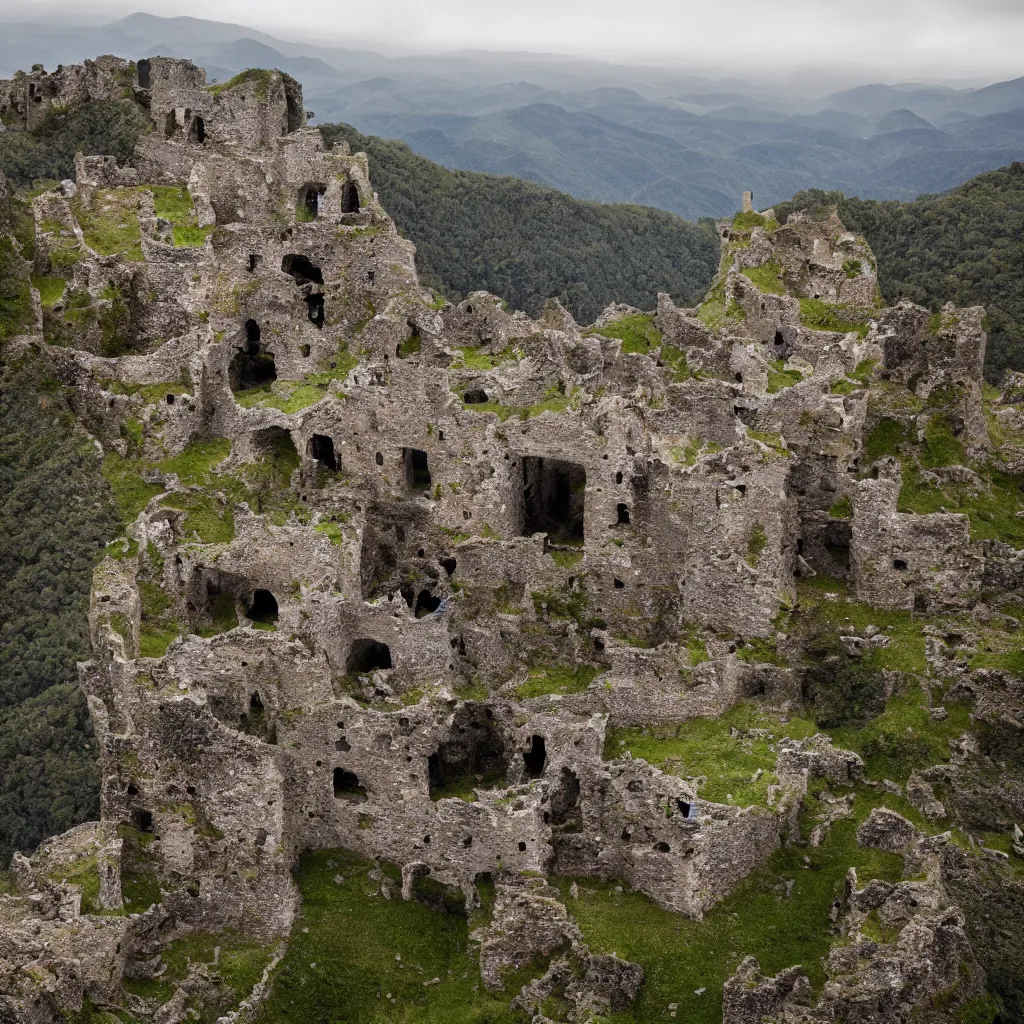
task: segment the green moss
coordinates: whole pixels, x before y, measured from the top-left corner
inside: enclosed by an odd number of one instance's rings
[[[746,560],[749,565],[756,568],[769,540],[762,524],[756,523],[751,529],[748,534]]]
[[[681,382],[689,379],[694,375],[689,367],[685,352],[673,346],[667,345],[662,345],[659,355],[661,362],[670,369],[673,382]]]
[[[708,780],[698,791],[703,800],[741,806],[766,805],[768,785],[777,783],[775,754],[768,736],[749,737],[742,734],[752,729],[774,730],[775,740],[784,736],[799,738],[813,735],[818,731],[810,721],[795,718],[783,726],[751,704],[736,706],[719,718],[696,718],[677,725],[612,729],[606,736],[605,758],[617,757],[627,750],[636,758],[641,758],[671,773],[685,777],[705,776]]]
[[[186,447],[179,455],[163,460],[157,464],[162,471],[176,474],[183,485],[199,485],[208,481],[213,468],[229,456],[231,449],[231,444],[228,438],[219,437],[206,441],[194,442]]]
[[[298,412],[313,405],[327,396],[328,392],[325,388],[318,385],[282,380],[269,385],[246,389],[234,394],[235,402],[243,408],[274,408],[289,414]]]
[[[785,369],[784,362],[782,359],[771,362],[767,374],[767,390],[769,394],[774,394],[785,388],[791,387],[799,383],[804,379],[801,371],[795,368]]]
[[[591,616],[588,611],[590,599],[584,587],[565,588],[531,592],[531,598],[537,618],[543,618],[545,614],[553,618],[576,622],[580,629],[587,631],[593,628],[605,628],[604,620]]]
[[[209,606],[209,624],[195,631],[199,636],[210,637],[230,631],[239,625],[235,600],[233,594],[222,592],[215,596]]]
[[[928,468],[935,468],[953,465],[966,465],[968,461],[963,445],[955,435],[947,414],[941,413],[929,417],[924,433],[921,454],[921,463]]]
[[[184,629],[176,625],[166,625],[158,623],[144,623],[140,627],[139,642],[140,656],[147,658],[162,658],[172,642],[184,633]]]
[[[216,495],[199,491],[177,492],[168,495],[162,503],[166,507],[182,510],[186,513],[182,526],[185,536],[196,536],[200,542],[205,544],[226,543],[231,541],[235,536],[233,514],[231,508],[223,504]]]
[[[236,75],[226,82],[213,84],[207,87],[208,91],[215,97],[221,96],[224,92],[246,86],[250,87],[254,96],[258,99],[264,100],[268,97],[270,88],[275,75],[274,71],[263,69],[248,69]]]
[[[459,355],[455,357],[450,365],[449,369],[457,369],[461,368],[479,371],[488,371],[505,362],[516,357],[512,349],[508,348],[497,354],[493,355],[481,352],[478,346],[465,346],[458,348]]]
[[[740,212],[736,214],[732,222],[732,230],[739,232],[746,232],[757,226],[765,226],[767,222],[765,217],[757,212],[750,211],[748,212]]]
[[[380,881],[367,877],[374,866],[345,851],[325,850],[303,855],[296,876],[302,896],[302,909],[291,934],[286,956],[277,970],[262,1018],[263,1024],[280,1024],[297,1021],[401,1021],[405,1024],[511,1024],[526,1021],[526,1016],[508,1009],[512,992],[490,994],[482,984],[475,955],[468,940],[469,922],[462,915],[439,912],[415,900],[386,899],[380,895]]]
[[[490,401],[482,403],[467,403],[463,401],[462,407],[465,411],[473,413],[492,413],[498,416],[503,423],[513,415],[519,412],[518,408],[502,405],[501,403]]]
[[[33,286],[38,290],[42,304],[46,309],[54,306],[63,296],[67,287],[67,283],[64,278],[56,276],[32,275],[31,281]]]
[[[573,666],[559,665],[552,665],[531,669],[525,682],[516,688],[515,694],[519,700],[551,694],[569,694],[584,692],[601,670],[597,667],[586,665]]]
[[[558,549],[550,549],[548,553],[555,563],[565,569],[573,569],[581,561],[584,556],[583,551],[573,551]]]
[[[788,664],[785,658],[778,653],[775,640],[762,638],[751,638],[738,648],[737,655],[741,660],[754,664],[772,664],[784,667]]]
[[[866,312],[846,305],[827,303],[821,300],[801,298],[800,302],[801,322],[806,326],[816,330],[842,333],[855,332],[862,338],[867,336],[869,329]]]
[[[848,520],[852,517],[853,510],[851,500],[849,496],[845,496],[841,498],[830,508],[829,513],[832,518]]]
[[[844,261],[842,269],[848,279],[855,279],[861,275],[863,271],[863,266],[860,260],[851,258]]]
[[[789,452],[785,445],[781,434],[776,432],[756,430],[748,427],[746,431],[747,436],[752,439],[769,448],[774,455],[789,457]]]
[[[621,352],[630,353],[647,354],[661,345],[662,333],[654,326],[652,314],[632,314],[600,327],[592,328],[585,333],[589,335],[596,334],[606,337],[622,340]]]
[[[397,350],[398,357],[402,359],[406,359],[421,351],[422,343],[421,335],[417,332],[412,334],[399,343]]]
[[[787,290],[781,279],[782,266],[777,262],[769,262],[757,267],[746,267],[740,272],[751,281],[760,291],[777,295],[785,295]]]
[[[885,456],[899,456],[903,447],[907,443],[909,436],[908,430],[902,423],[890,418],[884,418],[874,425],[864,443],[864,458],[868,465]]]
[[[343,545],[344,535],[339,523],[332,521],[324,521],[316,524],[315,531],[327,537],[334,545],[339,546]]]
[[[142,261],[141,230],[139,223],[139,190],[135,188],[109,188],[95,190],[87,204],[81,194],[71,201],[72,210],[82,230],[85,243],[96,252],[102,255],[122,254],[128,261]]]

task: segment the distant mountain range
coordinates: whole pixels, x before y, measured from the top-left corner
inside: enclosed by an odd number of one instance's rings
[[[975,89],[954,89],[939,85],[865,85],[814,99],[734,79],[720,81],[665,69],[631,67],[550,55],[461,53],[402,57],[287,42],[239,25],[137,14],[99,28],[35,24],[4,24],[0,43],[0,75],[30,63],[72,63],[105,51],[133,58],[157,54],[186,57],[205,66],[210,80],[223,80],[250,66],[277,67],[303,81],[307,104],[322,122],[347,122],[364,133],[406,140],[414,151],[448,167],[514,175],[585,198],[652,205],[690,218],[725,215],[736,209],[741,191],[753,188],[758,206],[766,207],[809,187],[840,190],[866,198],[903,199],[946,190],[976,175],[1024,157],[1024,78]]]

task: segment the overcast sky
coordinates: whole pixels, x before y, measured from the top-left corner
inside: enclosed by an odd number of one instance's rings
[[[185,15],[249,25],[285,38],[362,47],[372,42],[404,50],[440,50],[465,47],[573,53],[632,63],[638,61],[722,68],[758,65],[782,72],[796,64],[856,68],[896,82],[917,77],[994,80],[1024,76],[1024,0],[671,0],[362,0],[290,0],[0,0],[0,10],[7,19],[32,20],[56,7],[93,23],[141,10],[164,16]]]

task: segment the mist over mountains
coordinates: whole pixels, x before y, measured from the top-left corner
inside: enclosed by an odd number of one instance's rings
[[[223,80],[248,67],[277,67],[303,82],[307,105],[321,122],[345,122],[365,133],[406,140],[415,152],[448,167],[512,175],[560,189],[580,198],[651,205],[691,218],[726,215],[736,208],[741,191],[750,188],[761,208],[785,200],[801,189],[814,187],[877,199],[904,199],[945,190],[1024,156],[1024,77],[970,90],[929,84],[897,85],[869,84],[823,96],[734,78],[718,79],[663,68],[635,67],[545,54],[461,52],[451,54],[402,56],[287,42],[245,27],[201,20],[136,14],[100,28],[30,23],[4,25],[0,47],[0,76],[37,61],[51,67],[108,52],[131,58],[157,54],[186,57],[205,66],[210,81]]]

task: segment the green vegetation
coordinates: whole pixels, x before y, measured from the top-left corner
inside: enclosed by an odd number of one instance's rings
[[[32,132],[11,128],[0,135],[0,170],[15,187],[30,188],[34,182],[44,179],[54,182],[75,177],[74,160],[76,150],[88,155],[113,155],[123,167],[129,164],[139,138],[150,130],[147,113],[130,100],[92,101],[68,113],[54,108]]]
[[[573,897],[568,880],[559,883],[565,901],[594,952],[610,952],[643,965],[647,979],[630,1011],[609,1019],[616,1024],[652,1024],[666,1019],[665,1006],[676,1002],[680,1019],[692,1024],[720,1024],[722,1017],[722,985],[747,954],[755,955],[767,976],[794,964],[801,964],[818,990],[825,980],[824,963],[832,940],[828,925],[832,901],[841,896],[848,867],[856,867],[860,886],[875,877],[894,882],[902,878],[902,861],[898,856],[860,847],[855,840],[856,824],[868,814],[874,796],[857,794],[853,819],[834,824],[819,848],[790,845],[776,852],[764,867],[755,871],[699,922],[665,910],[640,893],[588,878],[578,880],[578,897]],[[801,822],[806,835],[813,821],[805,812]]]
[[[646,354],[661,346],[662,333],[654,326],[652,314],[632,314],[599,327],[592,328],[589,333],[622,340],[622,352]]]
[[[696,718],[677,725],[640,728],[619,728],[608,731],[604,756],[610,759],[626,751],[668,772],[685,777],[706,776],[707,782],[699,788],[699,796],[705,800],[739,806],[766,805],[768,787],[778,781],[775,774],[776,756],[767,735],[747,736],[750,729],[764,730],[779,729],[777,736],[787,735],[797,739],[812,735],[818,731],[811,721],[793,718],[783,727],[750,703],[735,707],[718,718]]]
[[[911,202],[863,200],[815,190],[799,193],[792,201],[774,207],[781,221],[794,209],[822,210],[835,203],[846,228],[866,238],[877,258],[880,290],[890,304],[904,297],[937,311],[949,300],[960,306],[985,305],[987,313],[988,340],[985,369],[987,379],[997,383],[1006,368],[1024,369],[1024,278],[1016,271],[1024,262],[1024,163],[1017,162],[998,170],[983,174],[944,194],[922,196]]]
[[[844,496],[832,505],[829,511],[830,516],[837,519],[850,519],[852,516],[852,502],[849,496]]]
[[[799,299],[801,322],[806,326],[817,330],[841,333],[855,332],[862,338],[867,336],[869,329],[867,318],[872,311],[861,310],[842,304],[832,304],[816,299]]]
[[[776,262],[769,262],[760,266],[743,268],[742,274],[755,284],[760,291],[778,295],[787,295],[787,290],[781,278],[782,266]]]
[[[446,169],[414,154],[405,143],[362,135],[349,125],[320,125],[327,146],[345,138],[355,151],[368,152],[375,190],[403,235],[415,243],[421,281],[456,302],[477,288],[488,290],[537,318],[548,298],[555,295],[582,325],[592,323],[607,304],[620,301],[643,310],[655,307],[659,290],[670,294],[679,305],[695,304],[714,276],[719,258],[719,243],[711,221],[693,224],[671,214],[642,206],[589,203],[520,179]]]
[[[746,560],[753,568],[757,566],[768,542],[768,538],[766,533],[762,524],[756,522],[749,532],[748,536]]]
[[[767,222],[765,217],[759,213],[752,211],[748,212],[738,212],[735,216],[732,222],[732,227],[734,231],[741,232],[750,232],[754,227],[761,226],[766,226]]]
[[[783,360],[779,359],[772,362],[769,367],[767,374],[767,390],[769,394],[774,394],[785,388],[791,387],[799,383],[804,379],[803,374],[800,370],[794,368],[786,369]]]
[[[27,326],[32,324],[33,318],[29,281],[28,269],[19,257],[11,237],[0,234],[0,344],[7,338],[17,335]]]
[[[287,954],[274,973],[272,986],[261,1024],[282,1024],[301,1020],[310,1024],[331,1024],[344,1020],[380,1023],[402,1020],[403,1024],[521,1024],[527,1017],[508,1008],[511,992],[491,994],[484,988],[468,937],[472,923],[459,913],[443,913],[416,900],[386,899],[380,892],[383,879],[393,890],[401,884],[397,870],[386,865],[384,879],[374,866],[345,851],[325,850],[304,854],[295,875],[302,895],[302,910],[292,931]]]
[[[143,260],[139,219],[139,190],[134,188],[95,189],[88,203],[80,196],[71,201],[72,210],[82,230],[86,245],[101,255],[123,254],[128,261],[139,262]]]
[[[63,278],[55,276],[32,275],[31,281],[33,286],[39,291],[41,304],[45,307],[52,307],[63,297],[67,284]]]
[[[106,543],[117,531],[117,519],[94,446],[77,427],[62,386],[48,376],[44,359],[28,354],[18,359],[0,359],[0,577],[6,597],[0,608],[0,784],[0,867],[5,866],[14,850],[31,851],[40,840],[98,815],[98,776],[95,742],[85,701],[77,682],[76,662],[88,658],[87,617],[92,571]]]
[[[216,83],[207,87],[210,92],[216,97],[227,91],[246,86],[250,86],[255,97],[260,100],[267,99],[272,81],[276,74],[287,81],[293,81],[287,74],[270,70],[253,68],[245,70],[223,83]]]
[[[602,669],[587,665],[570,666],[562,665],[547,665],[530,669],[527,680],[515,689],[516,698],[524,699],[552,694],[569,694],[584,692]]]
[[[213,226],[199,227],[195,216],[193,200],[187,188],[182,186],[145,185],[154,194],[154,211],[157,217],[167,220],[172,225],[172,237],[174,246],[194,247],[203,245],[213,230]]]

